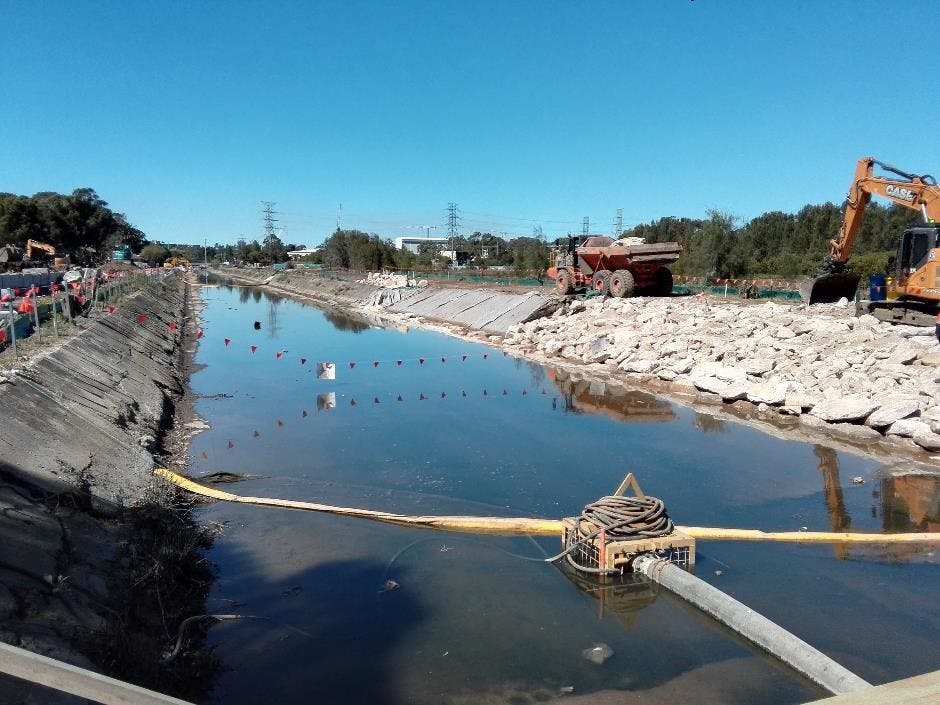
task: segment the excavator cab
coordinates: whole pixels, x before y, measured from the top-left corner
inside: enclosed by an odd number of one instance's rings
[[[911,275],[924,266],[927,262],[932,250],[937,247],[938,226],[918,226],[908,228],[903,232],[899,246],[897,261],[899,284],[903,285]]]

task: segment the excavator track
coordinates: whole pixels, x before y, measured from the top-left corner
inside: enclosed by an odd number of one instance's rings
[[[923,327],[931,327],[935,325],[938,311],[937,306],[926,302],[898,299],[900,300],[870,301],[860,301],[858,307],[861,313],[867,312],[880,320],[896,324]]]

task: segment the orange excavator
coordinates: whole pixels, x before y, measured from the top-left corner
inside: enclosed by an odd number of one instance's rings
[[[858,285],[859,276],[846,271],[846,266],[864,217],[866,207],[874,194],[899,205],[921,212],[925,224],[907,227],[901,236],[896,263],[896,282],[891,293],[896,299],[868,302],[870,313],[883,320],[916,325],[932,325],[940,305],[940,250],[937,245],[940,234],[940,187],[932,176],[910,174],[869,156],[858,160],[854,177],[848,193],[838,236],[829,243],[830,254],[824,260],[821,275],[802,284],[799,291],[808,304],[831,302],[843,297],[852,300]],[[875,166],[889,175],[875,175]]]
[[[63,254],[59,254],[53,246],[32,239],[28,239],[26,245],[25,259],[29,261],[36,260],[35,254],[38,250],[47,253],[48,257],[53,258],[53,267],[57,269],[66,269],[70,264],[68,256]]]

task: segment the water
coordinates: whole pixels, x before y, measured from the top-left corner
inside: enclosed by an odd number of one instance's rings
[[[646,395],[573,379],[569,374],[512,359],[491,348],[420,330],[384,329],[249,288],[206,288],[205,334],[196,360],[206,366],[193,376],[198,411],[213,427],[195,438],[191,450],[194,475],[223,471],[264,476],[232,487],[235,492],[419,514],[448,513],[556,517],[576,515],[584,504],[615,489],[627,471],[635,472],[646,492],[663,498],[676,523],[780,530],[848,528],[863,531],[936,529],[940,513],[936,478],[879,479],[874,461],[768,436]],[[749,647],[677,599],[636,578],[599,584],[552,566],[524,559],[558,551],[556,540],[457,536],[300,512],[220,504],[203,509],[203,521],[225,523],[209,558],[219,567],[210,610],[254,617],[213,627],[208,639],[227,668],[216,688],[213,702],[529,703],[561,696],[598,703],[622,699],[624,689],[638,692],[638,702],[800,703],[823,694],[790,671]],[[840,548],[753,543],[699,542],[697,574],[789,629],[873,683],[940,669],[935,640],[940,620],[932,602],[940,584],[940,569],[929,549]],[[608,644],[615,654],[601,666],[582,658],[582,651],[598,643]],[[336,381],[316,380],[316,361],[336,362]],[[401,587],[383,592],[388,579]],[[335,407],[320,396],[333,392]]]

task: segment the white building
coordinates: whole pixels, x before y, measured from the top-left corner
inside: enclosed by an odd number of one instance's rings
[[[288,257],[291,261],[295,261],[307,256],[313,254],[317,252],[321,249],[321,245],[316,247],[297,250],[287,252]]]
[[[405,249],[413,253],[417,254],[419,250],[420,245],[425,244],[433,244],[444,245],[449,242],[449,238],[443,237],[399,237],[394,240],[396,249]]]

